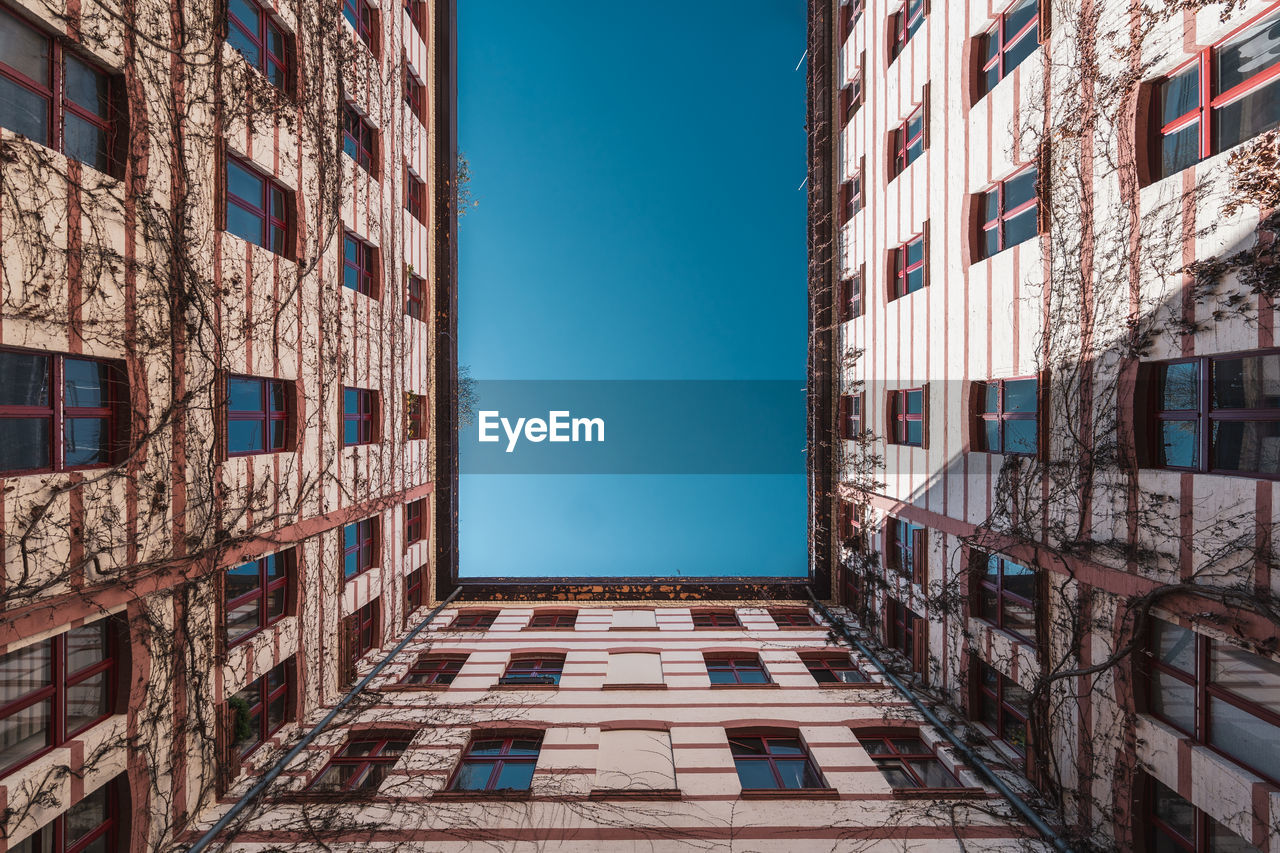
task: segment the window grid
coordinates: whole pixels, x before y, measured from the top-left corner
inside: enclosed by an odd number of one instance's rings
[[[289,664],[285,662],[277,666],[253,682],[228,700],[232,730],[226,735],[233,739],[232,746],[236,754],[242,758],[247,756],[267,741],[287,723],[289,714],[290,691]]]
[[[983,220],[981,224],[982,236],[979,254],[981,258],[989,258],[1017,244],[1037,236],[1039,219],[1037,186],[1038,168],[1033,165],[1004,180],[982,194],[979,207]]]
[[[1176,850],[1192,853],[1262,853],[1257,848],[1243,840],[1202,811],[1154,778],[1143,774],[1145,825],[1147,829],[1147,849],[1160,852]]]
[[[409,745],[409,736],[396,734],[383,737],[362,737],[348,741],[339,752],[332,757],[329,763],[309,788],[323,792],[375,791]]]
[[[421,607],[425,603],[424,594],[425,571],[422,567],[406,575],[406,597],[407,609],[411,612]]]
[[[871,756],[873,761],[895,789],[908,788],[936,789],[961,787],[955,777],[945,766],[932,749],[926,746],[915,731],[871,735],[861,733],[857,735],[859,742]]]
[[[891,25],[890,62],[894,60],[902,51],[923,23],[924,17],[924,0],[907,0],[900,10],[891,17]]]
[[[353,629],[352,658],[351,662],[353,666],[363,656],[374,649],[380,639],[379,623],[379,613],[380,601],[375,599],[359,609],[351,616]]]
[[[729,735],[730,749],[744,790],[805,790],[822,788],[824,784],[821,775],[800,738],[780,736],[747,736]]]
[[[65,812],[23,840],[8,847],[9,853],[93,853],[122,850],[128,846],[127,837],[127,810],[121,789],[128,783],[122,775],[108,782],[73,805]]]
[[[245,456],[281,452],[288,448],[290,431],[291,409],[290,383],[280,380],[270,380],[244,376],[229,376],[227,380],[227,421],[227,456]],[[257,396],[257,402],[250,408],[249,397]]]
[[[264,176],[248,162],[227,153],[225,160],[225,230],[244,240],[279,255],[287,256],[290,248],[291,226],[291,211],[289,207],[289,192],[273,180]]]
[[[694,610],[691,615],[694,629],[742,628],[742,626],[735,610]]]
[[[535,657],[518,657],[512,659],[499,683],[504,684],[550,684],[559,685],[564,665],[564,656],[537,656]]]
[[[376,393],[370,390],[346,387],[344,391],[343,432],[343,444],[347,446],[369,444],[376,441]]]
[[[712,684],[760,684],[771,683],[768,674],[757,656],[706,656],[705,661],[706,668]]]
[[[427,288],[425,279],[410,272],[407,277],[407,295],[405,312],[410,317],[416,320],[423,321],[427,320],[426,308]]]
[[[924,429],[923,388],[889,391],[888,409],[891,443],[906,446],[922,446]]]
[[[893,282],[892,298],[897,299],[922,289],[925,285],[926,272],[925,267],[926,257],[923,234],[894,249],[892,254]]]
[[[279,89],[286,90],[291,66],[290,43],[286,34],[275,22],[268,11],[255,0],[230,0],[228,7],[227,42],[243,56],[250,65],[258,69]]]
[[[538,734],[490,737],[481,738],[478,733],[468,745],[448,789],[453,791],[477,793],[500,791],[528,791],[539,754],[542,737]]]
[[[1028,740],[1029,696],[1020,686],[985,663],[978,661],[978,718],[990,728],[994,735],[1020,755],[1026,756]]]
[[[361,40],[377,55],[377,24],[376,13],[370,5],[367,0],[343,0],[343,15],[352,26]]]
[[[448,627],[452,630],[486,630],[492,626],[498,614],[493,611],[463,611],[458,613]]]
[[[806,655],[801,658],[809,672],[819,684],[834,683],[870,683],[870,679],[854,664],[848,655]]]
[[[422,685],[437,685],[446,686],[452,684],[466,661],[466,656],[449,656],[422,654],[415,659],[402,681],[403,684]]]
[[[975,446],[982,452],[1010,455],[1035,456],[1038,452],[1038,381],[1033,377],[978,383],[978,421],[975,432]]]
[[[888,565],[893,572],[916,584],[923,585],[927,579],[923,564],[925,557],[923,551],[925,528],[900,519],[889,518],[886,524],[888,536]]]
[[[343,556],[344,580],[348,580],[374,567],[377,553],[377,539],[376,516],[343,526]]]
[[[903,172],[922,155],[924,148],[924,106],[920,105],[907,117],[893,133],[894,147],[894,155],[892,175],[895,177]]]
[[[377,292],[378,250],[349,231],[344,234],[344,258],[343,281],[344,286],[372,298],[377,298]]]
[[[425,0],[404,0],[404,8],[406,13],[421,37],[425,39],[428,35],[426,16],[426,4]]]
[[[842,279],[841,284],[842,297],[840,306],[842,322],[848,322],[863,315],[863,286],[861,274],[857,273],[849,277]]]
[[[344,152],[373,177],[377,161],[377,145],[376,130],[349,104],[344,104],[343,110],[344,130]]]
[[[1035,599],[1036,574],[1032,569],[996,555],[977,555],[986,561],[985,572],[978,576],[977,595],[975,613],[978,617],[1032,645],[1036,645],[1036,606]]]
[[[426,86],[416,78],[407,62],[404,63],[404,76],[403,85],[405,102],[412,112],[422,123],[426,124]]]
[[[406,548],[410,545],[425,539],[425,527],[424,522],[426,511],[426,499],[421,499],[406,504],[406,520],[405,524],[406,538]]]
[[[808,610],[777,609],[770,609],[768,613],[779,628],[805,628],[818,627]]]
[[[292,572],[292,552],[287,551],[265,556],[228,570],[225,575],[224,608],[224,627],[228,646],[236,645],[281,620],[287,614],[288,600],[288,589]]]
[[[405,180],[405,209],[422,224],[427,224],[426,203],[426,183],[415,177],[406,165],[404,174]]]
[[[924,663],[917,649],[922,620],[919,616],[895,599],[886,599],[887,646],[900,652],[910,661],[912,672],[921,673],[924,669]]]
[[[1038,0],[1018,0],[1000,14],[997,21],[983,37],[981,49],[982,95],[988,93],[1019,64],[1038,47]]]
[[[546,613],[535,613],[532,617],[529,624],[529,629],[548,630],[574,630],[576,626],[577,614],[576,612]]]

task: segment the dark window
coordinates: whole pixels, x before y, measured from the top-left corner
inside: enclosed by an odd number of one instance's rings
[[[925,545],[926,529],[922,526],[910,523],[901,519],[891,518],[886,521],[887,539],[887,564],[892,571],[916,584],[923,586],[927,581],[927,555]]]
[[[426,309],[427,283],[424,278],[410,273],[407,278],[406,314],[414,319],[423,321],[427,319]]]
[[[377,516],[343,526],[343,563],[344,579],[349,579],[377,565],[378,550],[377,545]]]
[[[1223,754],[1275,784],[1280,783],[1280,662],[1250,653],[1232,645],[1158,619],[1153,619],[1145,657],[1149,676],[1148,709],[1151,714],[1189,736]]]
[[[405,209],[416,219],[421,223],[426,224],[427,220],[426,205],[426,183],[420,180],[406,167],[405,172]]]
[[[469,743],[448,790],[470,792],[526,791],[530,788],[541,745],[541,734],[475,738]]]
[[[120,85],[116,80],[65,49],[62,41],[45,35],[6,12],[0,11],[0,44],[4,47],[0,60],[0,125],[48,147],[101,172],[120,175],[123,164],[121,148],[125,136],[118,126],[122,118],[114,105]]]
[[[911,446],[922,446],[924,429],[923,388],[889,391],[888,402],[890,443]]]
[[[122,460],[127,441],[127,387],[123,370],[115,363],[48,353],[0,350],[0,436],[0,475],[106,467]]]
[[[1147,787],[1146,810],[1142,824],[1146,828],[1148,850],[1158,853],[1261,853],[1258,849],[1230,831],[1169,788],[1144,773],[1143,780]]]
[[[376,791],[392,768],[409,745],[409,737],[403,733],[378,737],[363,735],[348,741],[339,752],[332,757],[329,763],[308,789],[315,792]]]
[[[9,853],[112,853],[128,848],[128,832],[127,781],[124,776],[119,776],[103,785],[70,807],[67,811],[23,840],[8,847]]]
[[[1034,456],[1038,451],[1038,381],[1032,378],[1023,379],[995,380],[977,384],[977,423],[975,429],[975,448],[983,452]]]
[[[1038,0],[1017,0],[1014,4],[998,16],[998,20],[981,39],[982,79],[982,94],[988,93],[1019,64],[1036,50],[1038,43]]]
[[[763,665],[757,656],[705,656],[705,664],[712,684],[764,684],[771,682]]]
[[[1221,357],[1207,357],[1144,365],[1148,394],[1145,407],[1140,406],[1139,415],[1155,412],[1148,425],[1149,464],[1164,468],[1273,478],[1280,477],[1280,391],[1272,377],[1280,376],[1280,351]]]
[[[499,684],[510,685],[558,685],[564,667],[564,657],[518,657],[511,660],[504,674],[499,680]]]
[[[841,91],[841,114],[846,125],[862,105],[863,99],[862,74],[860,69],[857,76],[849,83],[844,86]]]
[[[1274,11],[1223,41],[1202,51],[1194,61],[1156,83],[1153,104],[1156,128],[1153,173],[1156,178],[1172,175],[1213,154],[1219,153],[1280,125],[1280,15]]]
[[[889,783],[894,789],[915,788],[938,789],[962,787],[956,778],[914,732],[869,735],[858,733],[858,740]]]
[[[413,685],[451,685],[466,661],[466,657],[423,654],[418,656],[401,683]]]
[[[405,523],[406,545],[410,545],[425,539],[426,532],[425,523],[427,508],[427,500],[423,498],[406,504],[406,519]]]
[[[355,680],[356,666],[361,658],[381,643],[381,622],[380,599],[375,598],[342,621],[340,642],[343,646],[340,656],[343,667],[340,680],[344,686]]]
[[[840,399],[840,431],[842,440],[855,440],[862,434],[862,394],[853,394],[851,395],[842,395]]]
[[[978,675],[977,692],[977,719],[986,725],[995,736],[1021,755],[1026,755],[1028,742],[1028,720],[1030,713],[1030,694],[1016,683],[980,660],[977,664]]]
[[[424,568],[420,568],[406,575],[406,598],[407,608],[410,612],[421,607],[425,603],[424,592],[425,572]]]
[[[289,447],[293,391],[291,382],[236,376],[230,376],[227,381],[227,451],[229,456],[250,455],[283,451]]]
[[[925,118],[923,106],[918,106],[893,133],[894,157],[892,171],[893,177],[901,174],[907,167],[921,156],[925,148],[924,138]]]
[[[250,65],[263,72],[273,85],[282,90],[287,88],[289,71],[292,64],[291,46],[288,38],[266,9],[253,0],[228,0],[227,42],[245,57]]]
[[[842,43],[848,40],[852,33],[853,26],[861,17],[863,13],[864,0],[851,0],[842,4],[840,8],[840,38]]]
[[[896,299],[922,289],[926,283],[926,256],[924,239],[921,235],[894,250],[892,254],[892,298]]]
[[[453,630],[486,630],[492,626],[497,616],[497,611],[487,611],[472,610],[459,612],[447,628]]]
[[[278,621],[286,615],[290,580],[293,570],[294,553],[290,550],[266,556],[228,569],[225,575],[224,608],[226,638],[228,644],[235,644]]]
[[[1036,626],[1037,574],[1035,570],[998,556],[977,554],[976,559],[986,561],[985,571],[978,577],[974,606],[975,615],[1031,644],[1036,643]]]
[[[841,207],[842,213],[841,224],[848,223],[862,207],[861,188],[861,180],[856,176],[843,183],[840,189]]]
[[[819,684],[832,683],[870,683],[870,679],[855,666],[848,655],[804,655],[802,659],[809,672]]]
[[[847,322],[863,315],[863,291],[862,278],[859,273],[841,280],[841,299],[840,310],[842,322]]]
[[[925,16],[924,11],[924,0],[907,0],[900,10],[890,18],[890,62],[899,55],[922,24]]]
[[[377,440],[377,395],[375,391],[346,387],[343,393],[343,445],[371,444]]]
[[[367,0],[343,0],[343,15],[355,30],[360,39],[377,55],[378,51],[378,22],[377,13]]]
[[[925,638],[924,633],[924,620],[904,605],[889,597],[886,601],[886,624],[887,630],[886,645],[904,655],[910,663],[912,672],[923,673],[925,668],[925,655],[923,649]]]
[[[279,255],[288,255],[291,230],[290,192],[274,181],[263,176],[245,161],[227,154],[225,162],[225,231]]]
[[[738,736],[731,733],[729,737],[730,748],[742,788],[748,790],[788,789],[793,790],[824,788],[824,782],[801,739],[794,736]]]
[[[1032,166],[997,184],[991,189],[981,194],[979,208],[981,218],[982,240],[979,257],[987,258],[1037,235],[1039,218],[1037,189],[1038,169]]]
[[[768,613],[779,628],[805,628],[816,627],[817,624],[808,610],[780,609],[770,609]]]
[[[425,396],[407,391],[406,396],[406,440],[413,440],[424,439],[428,437],[429,429],[427,406],[427,401]]]
[[[411,111],[421,122],[426,123],[426,86],[414,76],[410,67],[406,61],[404,68],[404,101]]]
[[[365,242],[350,232],[346,232],[344,238],[344,260],[343,283],[346,287],[373,298],[378,296],[377,278],[378,274],[378,249]]]
[[[694,629],[738,628],[742,627],[735,610],[706,610],[696,609],[691,612]]]
[[[115,712],[118,674],[116,662],[118,633],[114,620],[104,619],[63,633],[0,656],[0,776],[74,737]]]
[[[345,104],[343,108],[344,135],[343,142],[344,152],[349,156],[369,174],[376,177],[375,173],[377,161],[377,138],[375,129],[349,104]]]
[[[559,612],[557,613],[535,613],[532,617],[528,627],[532,629],[547,630],[572,630],[576,627],[577,612]]]
[[[246,756],[282,728],[291,716],[290,675],[290,662],[285,662],[277,666],[228,699],[229,718],[233,730],[228,733],[234,753],[239,756]]]
[[[404,5],[405,11],[417,30],[420,36],[424,39],[428,37],[426,4],[425,0],[405,0]]]

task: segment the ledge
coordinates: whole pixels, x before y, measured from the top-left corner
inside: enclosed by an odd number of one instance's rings
[[[825,787],[823,788],[791,789],[743,789],[739,798],[749,800],[800,799],[804,800],[811,799],[837,800],[841,797],[835,788]]]
[[[530,792],[526,790],[500,790],[496,791],[442,791],[431,795],[430,800],[456,801],[483,800],[525,801],[530,799]]]
[[[671,788],[669,789],[595,789],[590,792],[587,799],[594,800],[611,800],[615,799],[628,800],[683,800],[681,789]]]
[[[818,688],[823,689],[847,690],[854,689],[874,689],[878,690],[891,689],[891,685],[879,682],[829,682],[827,683],[819,683]]]
[[[913,800],[918,799],[984,799],[991,796],[984,788],[962,787],[960,788],[894,788],[892,794],[895,799]]]
[[[449,689],[452,685],[438,684],[407,684],[396,682],[389,684],[385,684],[371,689],[377,692],[442,692]]]
[[[489,690],[508,691],[526,691],[530,690],[541,691],[553,691],[559,688],[558,684],[500,684],[494,684]]]
[[[750,684],[740,684],[736,683],[730,684],[710,684],[711,689],[780,689],[781,685],[774,682],[766,682],[768,683]]]
[[[606,683],[601,686],[601,690],[644,690],[667,689],[668,685],[664,682],[658,682],[654,683]]]

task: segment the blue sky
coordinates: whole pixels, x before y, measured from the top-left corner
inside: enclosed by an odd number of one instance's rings
[[[806,336],[804,71],[805,5],[803,0],[657,2],[635,5],[550,0],[528,3],[464,0],[459,3],[459,144],[471,163],[471,192],[480,203],[460,224],[459,359],[476,379],[675,379],[803,380]],[[806,571],[805,492],[803,475],[467,475],[464,468],[460,494],[460,572],[465,576],[802,574]],[[802,429],[803,407],[770,414]]]

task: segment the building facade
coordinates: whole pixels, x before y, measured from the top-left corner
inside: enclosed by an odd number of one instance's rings
[[[1279,354],[1274,341],[1275,131],[1280,119],[1280,9],[1273,3],[939,3],[928,0],[856,0],[828,8],[832,33],[828,212],[835,237],[828,290],[835,345],[830,423],[839,443],[832,507],[836,594],[894,656],[922,694],[960,709],[1045,799],[1047,813],[1083,847],[1145,851],[1280,850],[1279,665],[1273,585]]]
[[[0,851],[172,850],[197,815],[264,756],[258,745],[289,737],[304,716],[342,695],[359,656],[399,628],[431,570],[434,295],[438,232],[452,161],[438,149],[435,8],[432,4],[310,3],[28,2],[0,5],[0,251],[0,544]]]

